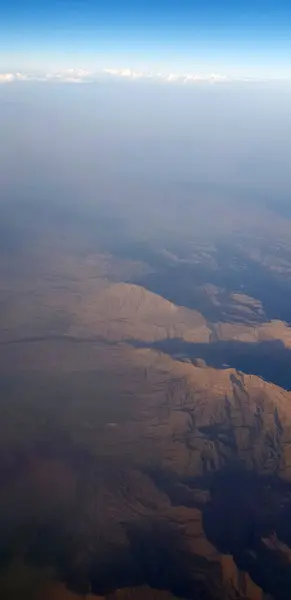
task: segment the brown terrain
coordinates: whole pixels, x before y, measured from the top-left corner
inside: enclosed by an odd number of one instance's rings
[[[178,362],[151,350],[134,350],[127,346],[114,347],[105,353],[102,345],[94,344],[84,349],[82,345],[56,341],[51,343],[37,342],[31,344],[30,352],[20,344],[13,345],[8,352],[9,359],[22,368],[8,383],[9,397],[15,397],[18,385],[24,395],[20,407],[11,406],[11,400],[3,408],[2,465],[6,480],[1,496],[2,540],[7,530],[7,546],[18,536],[20,557],[37,550],[39,561],[44,543],[44,555],[51,543],[64,553],[64,575],[76,587],[86,587],[92,563],[96,565],[97,588],[121,587],[135,570],[136,583],[148,582],[154,587],[158,583],[185,597],[218,598],[243,593],[245,598],[264,598],[247,573],[238,573],[233,554],[247,554],[244,561],[261,565],[266,544],[262,540],[271,525],[269,511],[273,509],[272,519],[279,519],[283,509],[288,511],[289,499],[291,420],[288,414],[289,394],[255,377],[239,374],[232,370],[219,371]],[[35,419],[35,398],[30,395],[32,374],[29,368],[29,362],[42,377],[33,380],[34,394],[45,385],[42,404]],[[275,473],[285,485],[283,497],[275,487],[268,505],[267,490]],[[70,372],[70,403],[61,397]],[[253,520],[257,523],[259,540],[248,539]],[[78,393],[84,386],[84,374],[88,386],[82,399]],[[31,520],[32,531],[28,537],[24,525]],[[231,498],[221,504],[221,490]],[[13,527],[6,519],[13,514]],[[236,477],[236,487],[232,489],[232,477]],[[61,531],[56,525],[62,516]],[[255,469],[256,475],[245,475]],[[256,559],[252,554],[255,543]],[[66,571],[74,565],[72,573]]]
[[[232,284],[218,286],[216,274],[220,270],[218,252],[206,244],[193,250],[190,258],[179,257],[172,248],[159,254],[160,267],[155,270],[150,259],[117,256],[112,252],[84,248],[84,241],[56,238],[54,244],[45,236],[24,252],[0,253],[1,283],[0,345],[1,349],[0,376],[1,409],[0,466],[0,597],[6,600],[137,600],[182,598],[188,600],[290,600],[291,580],[291,393],[288,385],[277,385],[279,376],[268,373],[262,377],[260,367],[246,370],[232,365],[232,354],[240,361],[241,353],[266,348],[272,365],[274,348],[279,348],[288,365],[291,337],[286,303],[280,304],[277,316],[273,303],[259,297],[248,282],[243,290]],[[288,260],[266,258],[264,268],[286,276]],[[248,257],[262,265],[260,250],[248,244]],[[165,285],[171,285],[171,293],[161,293],[160,287],[165,271]],[[194,286],[184,279],[190,267],[193,271]],[[183,282],[176,281],[176,269],[185,269]],[[287,244],[289,229],[284,226],[282,244]],[[182,289],[187,291],[185,302],[178,301]],[[262,235],[269,236],[269,227],[263,222]]]

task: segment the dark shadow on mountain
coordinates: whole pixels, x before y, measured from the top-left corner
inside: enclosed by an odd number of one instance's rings
[[[132,553],[138,563],[141,574],[141,581],[154,588],[169,590],[176,595],[185,598],[197,598],[197,600],[209,600],[213,598],[211,591],[210,580],[207,575],[210,571],[210,565],[204,558],[190,553],[178,527],[163,519],[159,520],[155,519],[151,521],[146,520],[127,526],[127,533]],[[217,567],[217,579],[219,582],[220,571]],[[212,566],[211,579],[215,580]]]
[[[221,552],[233,555],[237,566],[242,570],[247,571],[261,588],[272,595],[277,600],[286,600],[290,599],[291,579],[291,565],[288,556],[275,547],[271,549],[263,540],[267,539],[271,540],[274,535],[290,547],[291,543],[291,491],[290,484],[284,482],[275,476],[263,477],[254,472],[248,472],[241,469],[226,469],[213,475],[211,486],[211,500],[203,511],[203,519],[205,531],[208,538]]]
[[[239,569],[249,573],[252,579],[267,593],[271,594],[275,600],[289,600],[291,585],[291,565],[288,556],[275,547],[277,539],[291,547],[291,485],[275,475],[262,476],[254,471],[246,471],[238,461],[217,472],[207,473],[201,477],[189,478],[179,478],[175,475],[161,471],[147,471],[157,487],[167,494],[174,506],[198,507],[202,511],[204,531],[209,541],[223,554],[232,556]],[[263,541],[270,540],[270,546]],[[272,548],[273,538],[276,542]],[[197,503],[199,496],[202,501]]]
[[[131,523],[124,524],[128,541],[128,545],[109,544],[105,539],[99,550],[88,558],[87,550],[83,546],[86,542],[86,538],[76,544],[72,543],[70,548],[63,535],[60,541],[60,545],[55,544],[55,558],[57,562],[60,577],[72,591],[84,595],[91,592],[97,595],[105,595],[125,587],[148,586],[156,589],[169,591],[178,597],[186,599],[213,600],[212,585],[220,582],[221,573],[218,565],[214,565],[202,557],[190,553],[181,534],[179,528],[165,519],[159,519],[143,518]],[[42,566],[37,555],[37,548],[34,548],[34,553],[30,555],[30,564]],[[47,538],[38,544],[47,544]],[[87,555],[87,560],[82,559],[82,554]]]
[[[179,261],[175,264],[171,264],[160,254],[152,249],[147,249],[145,245],[134,246],[135,257],[146,262],[153,268],[153,272],[139,279],[135,282],[179,305],[198,310],[210,321],[241,321],[244,315],[237,316],[237,305],[230,302],[230,293],[243,293],[262,302],[264,312],[260,313],[253,307],[253,315],[245,316],[245,322],[279,319],[291,323],[291,310],[290,297],[291,287],[290,280],[283,275],[273,271],[256,261],[251,259],[235,246],[218,244],[213,252],[214,265],[204,261],[196,262],[189,260],[185,262]],[[218,304],[205,292],[205,287],[211,285],[219,287]],[[178,253],[185,253],[185,249],[182,245],[172,250]],[[290,256],[288,252],[283,258],[290,262]]]
[[[253,374],[282,387],[288,390],[291,389],[291,372],[290,368],[291,360],[291,350],[287,349],[280,340],[269,341],[257,343],[248,343],[237,341],[221,341],[210,343],[189,343],[179,339],[167,339],[155,343],[150,346],[153,348],[159,350],[181,360],[187,359],[192,361],[196,359],[203,359],[207,365],[220,369],[231,367],[248,374]],[[135,346],[148,347],[150,344],[131,342]]]

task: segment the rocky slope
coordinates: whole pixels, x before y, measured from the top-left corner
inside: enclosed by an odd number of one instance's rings
[[[136,260],[126,261],[107,255],[88,255],[77,260],[68,253],[61,256],[50,247],[49,253],[30,250],[36,254],[24,271],[19,257],[2,262],[0,335],[1,345],[0,382],[1,410],[0,443],[0,594],[7,600],[22,600],[25,588],[30,600],[70,600],[74,598],[147,599],[167,600],[174,597],[199,600],[289,600],[291,585],[290,555],[291,541],[291,395],[286,390],[234,368],[211,368],[210,361],[182,362],[149,347],[162,340],[180,340],[198,349],[230,341],[255,346],[278,339],[286,350],[291,346],[289,327],[281,321],[268,320],[260,302],[244,293],[228,292],[229,311],[234,317],[229,323],[206,319],[200,311],[180,306],[132,281],[151,268]],[[218,286],[206,284],[213,303],[223,306],[225,294]],[[21,581],[21,590],[11,587],[11,581]]]
[[[130,340],[150,344],[164,340],[175,339],[194,344],[206,344],[219,341],[248,343],[253,344],[278,341],[287,349],[291,349],[291,338],[290,327],[280,320],[262,321],[261,319],[249,324],[245,314],[245,307],[256,305],[254,300],[243,295],[235,294],[238,313],[237,322],[211,322],[206,320],[200,312],[177,305],[139,285],[121,282],[111,283],[102,275],[90,280],[89,276],[91,265],[89,261],[85,275],[89,278],[85,285],[83,280],[79,281],[72,280],[70,285],[58,284],[48,288],[42,283],[32,296],[31,290],[18,290],[17,294],[10,292],[3,303],[0,320],[0,343],[4,343],[32,339],[42,339],[65,336],[71,338],[85,340],[102,338],[108,341],[123,341]],[[104,259],[99,267],[105,270]]]
[[[282,549],[291,546],[291,429],[290,394],[256,377],[244,375],[232,369],[221,371],[179,362],[151,350],[135,350],[127,345],[108,346],[57,340],[9,345],[1,370],[2,394],[0,526],[2,531],[1,560],[7,561],[16,538],[20,556],[29,564],[54,565],[60,578],[76,593],[108,594],[119,588],[145,585],[163,589],[183,598],[264,600],[268,597],[287,600],[290,588],[290,566]],[[278,544],[270,543],[275,530]],[[13,366],[9,377],[8,363]]]
[[[202,341],[208,342],[211,333],[203,316],[197,311],[178,306],[140,286],[122,283],[108,285],[100,293],[88,295],[79,302],[74,315],[73,322],[68,331],[68,335],[85,337],[98,335],[108,340],[139,340],[151,342],[167,338],[181,338],[191,342]]]

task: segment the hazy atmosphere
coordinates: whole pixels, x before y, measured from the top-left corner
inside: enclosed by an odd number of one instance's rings
[[[291,121],[291,11],[288,2],[211,2],[148,2],[144,8],[131,1],[106,3],[105,2],[0,2],[0,574],[0,598],[10,600],[291,600]]]
[[[101,175],[105,178],[146,179],[148,183],[173,183],[224,184],[238,186],[279,187],[278,194],[289,185],[290,161],[290,140],[291,120],[289,107],[291,91],[291,83],[235,83],[183,85],[114,81],[101,81],[81,86],[70,84],[16,83],[12,85],[2,85],[0,89],[1,109],[1,177],[7,185],[29,185],[41,184],[44,198],[46,179],[51,184],[80,184],[80,197],[93,193]],[[58,201],[64,200],[64,194],[59,194]]]

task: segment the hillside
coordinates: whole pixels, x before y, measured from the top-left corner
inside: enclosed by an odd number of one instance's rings
[[[0,253],[0,339],[1,347],[0,380],[1,411],[0,442],[0,592],[10,600],[24,600],[13,584],[18,580],[33,600],[68,600],[75,599],[138,600],[179,598],[187,600],[290,600],[291,496],[291,460],[290,331],[288,283],[280,255],[274,264],[272,251],[262,266],[263,249],[269,240],[270,226],[264,232],[261,250],[239,238],[230,249],[202,240],[193,244],[190,221],[186,242],[162,238],[162,249],[148,238],[140,244],[134,239],[125,247],[106,231],[102,238],[102,220],[97,231],[86,222],[85,235],[78,226],[63,237],[55,218],[53,232],[43,223],[42,236],[20,252]],[[284,258],[290,249],[281,248]],[[290,232],[286,227],[284,245]]]
[[[50,548],[50,565],[61,551],[61,576],[75,592],[90,585],[95,594],[109,593],[110,588],[146,584],[157,588],[157,583],[177,596],[234,600],[237,596],[251,600],[264,599],[262,588],[276,599],[287,600],[288,574],[280,547],[266,544],[276,530],[280,542],[291,545],[291,532],[286,524],[291,510],[291,418],[289,393],[256,377],[244,375],[231,369],[221,371],[179,362],[151,350],[135,350],[127,345],[108,347],[105,354],[103,344],[76,344],[67,340],[13,345],[8,348],[9,359],[14,366],[12,377],[5,382],[13,403],[7,403],[1,426],[1,455],[6,484],[0,495],[2,542],[7,549],[16,534],[20,536],[19,547],[25,548],[32,560],[48,560],[46,547]],[[272,559],[279,565],[280,588],[267,566]],[[34,523],[29,537],[22,528],[33,509]],[[13,515],[14,525],[7,527],[9,515]],[[42,530],[44,518],[50,528]],[[69,385],[66,373],[71,373]]]

